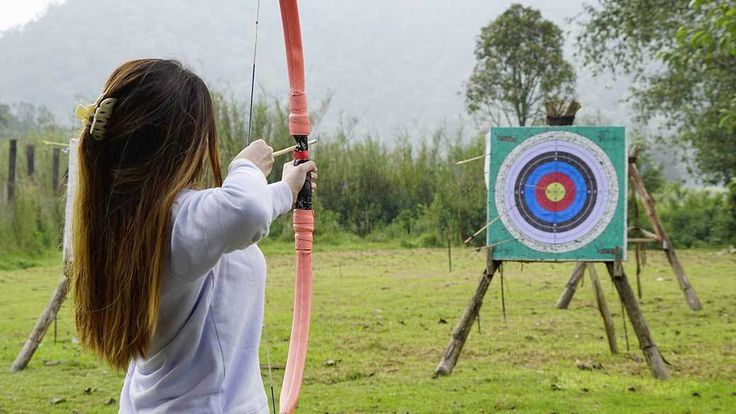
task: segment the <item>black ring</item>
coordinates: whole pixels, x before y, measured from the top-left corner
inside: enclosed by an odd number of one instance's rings
[[[597,182],[591,169],[584,161],[577,156],[567,152],[551,151],[536,156],[521,169],[516,180],[514,188],[514,200],[523,219],[536,229],[549,233],[560,233],[571,230],[580,225],[590,214],[597,201]],[[563,222],[557,224],[541,219],[532,213],[526,203],[524,195],[526,188],[526,182],[530,173],[542,164],[551,161],[560,161],[569,164],[581,173],[588,189],[588,194],[580,211],[573,217]]]

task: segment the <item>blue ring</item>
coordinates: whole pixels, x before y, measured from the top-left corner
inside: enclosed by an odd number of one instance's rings
[[[582,175],[578,169],[568,163],[559,161],[550,161],[534,169],[529,176],[524,193],[525,200],[529,211],[540,219],[550,223],[561,223],[570,220],[583,209],[588,193],[588,188]],[[575,198],[567,208],[563,210],[555,212],[546,209],[541,206],[536,199],[536,189],[541,178],[546,175],[555,172],[561,173],[565,175],[571,180],[576,191]]]

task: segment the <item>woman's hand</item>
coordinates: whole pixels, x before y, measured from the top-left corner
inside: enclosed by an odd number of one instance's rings
[[[318,178],[316,165],[313,160],[296,166],[294,166],[293,161],[284,164],[282,172],[282,180],[288,184],[292,194],[293,205],[296,203],[297,195],[302,188],[306,179],[306,174],[310,173],[312,191],[315,191],[317,187],[315,182]]]
[[[274,163],[273,148],[267,144],[263,139],[258,139],[250,144],[237,155],[234,159],[245,159],[254,163],[263,173],[266,177],[271,171]]]

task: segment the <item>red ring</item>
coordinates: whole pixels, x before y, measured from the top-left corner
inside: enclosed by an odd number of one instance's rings
[[[564,210],[570,206],[576,195],[576,189],[571,179],[565,174],[558,172],[552,172],[542,177],[538,182],[535,192],[536,199],[540,206],[548,211],[557,212]],[[546,193],[547,186],[555,182],[561,184],[565,190],[565,196],[560,200],[555,202],[547,198]]]

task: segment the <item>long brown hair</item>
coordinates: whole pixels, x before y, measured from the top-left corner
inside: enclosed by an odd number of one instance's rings
[[[222,183],[217,147],[213,105],[208,89],[200,78],[175,60],[144,59],[125,62],[112,73],[105,85],[102,99],[117,98],[102,139],[92,138],[88,127],[81,133],[78,164],[78,184],[73,215],[73,249],[72,270],[77,330],[81,344],[92,350],[114,367],[124,369],[133,357],[145,357],[157,324],[161,280],[168,251],[172,203],[181,190],[200,182],[208,157],[217,186]]]

